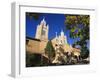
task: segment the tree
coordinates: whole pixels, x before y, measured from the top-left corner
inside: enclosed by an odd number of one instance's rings
[[[41,65],[41,55],[39,54],[37,54],[26,52],[26,67],[39,66]]]
[[[89,24],[90,20],[90,16],[88,15],[65,15],[66,19],[65,21],[66,27],[66,29],[70,31],[70,37],[74,39],[77,38],[75,39],[80,39],[76,41],[73,45],[75,47],[77,45],[79,45],[81,50],[81,54],[82,58],[84,55],[84,58],[87,58],[89,55],[88,56],[89,52],[89,48],[87,46],[89,42],[89,32],[90,22]]]
[[[29,18],[32,19],[34,17],[35,20],[38,20],[41,13],[31,13],[27,12],[26,15],[27,16],[31,17]]]
[[[54,57],[55,53],[55,51],[52,44],[51,40],[49,41],[48,42],[45,49],[45,53],[49,55],[48,56],[50,60]]]

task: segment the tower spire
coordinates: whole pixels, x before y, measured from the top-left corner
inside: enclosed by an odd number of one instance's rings
[[[64,36],[64,32],[62,28],[61,32],[61,36]]]
[[[45,19],[45,18],[44,16],[42,21],[45,22],[46,22]]]
[[[45,20],[45,17],[42,18]]]
[[[41,24],[47,25],[46,24],[45,18],[44,16],[41,22]]]
[[[57,37],[57,31],[56,33],[56,39]]]

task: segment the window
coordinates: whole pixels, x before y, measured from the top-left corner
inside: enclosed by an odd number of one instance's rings
[[[42,29],[42,35],[45,35],[46,31]]]

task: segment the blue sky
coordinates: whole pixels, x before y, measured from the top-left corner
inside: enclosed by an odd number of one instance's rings
[[[69,36],[69,31],[67,30],[66,29],[64,22],[65,22],[65,18],[64,14],[53,14],[47,13],[43,13],[41,14],[40,15],[38,20],[34,19],[34,17],[30,18],[29,16],[26,16],[26,36],[33,38],[35,38],[36,28],[37,30],[37,25],[40,24],[41,21],[44,17],[46,21],[46,22],[49,26],[49,33],[48,35],[49,37],[48,36],[49,40],[55,37],[56,35],[56,31],[58,35],[60,34],[61,30],[63,30],[67,38],[67,42],[72,45],[74,43],[75,39],[71,39]]]

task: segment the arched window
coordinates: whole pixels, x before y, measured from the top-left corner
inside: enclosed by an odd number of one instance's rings
[[[40,34],[44,36],[46,32],[43,28],[42,31],[43,32]]]

